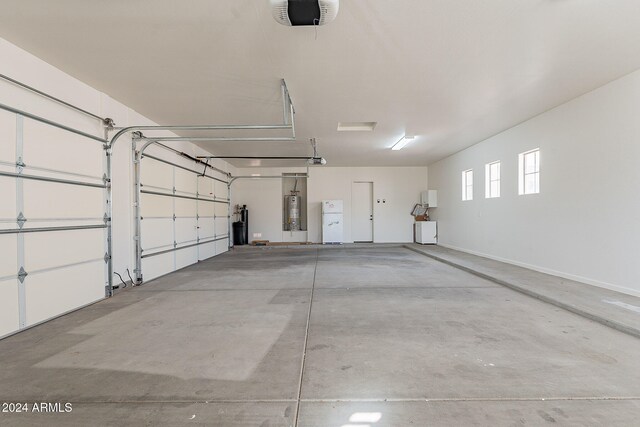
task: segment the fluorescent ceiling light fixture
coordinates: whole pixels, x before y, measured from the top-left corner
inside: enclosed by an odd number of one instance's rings
[[[377,124],[377,122],[339,122],[338,124],[337,131],[373,131]]]
[[[392,150],[396,150],[394,151],[400,150],[403,148],[416,137],[412,136],[403,136],[398,142],[392,146]]]

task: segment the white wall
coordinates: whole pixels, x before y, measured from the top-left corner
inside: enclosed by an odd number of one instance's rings
[[[640,294],[640,268],[637,263],[640,249],[640,71],[637,71],[438,162],[428,167],[430,188],[439,190],[439,207],[433,210],[433,217],[438,220],[440,244],[530,267],[539,270],[636,295]],[[537,147],[541,150],[541,194],[518,196],[517,185],[518,153]],[[484,199],[484,164],[496,160],[502,161],[502,196],[497,199]],[[461,170],[474,169],[474,201],[461,202]]]
[[[113,118],[118,126],[153,124],[150,120],[87,85],[0,38],[0,73],[4,74],[100,116]],[[116,144],[113,155],[113,270],[122,274],[128,268],[131,272],[134,266],[133,233],[131,137],[124,137]],[[104,130],[99,121],[0,79],[0,103],[43,117],[100,137],[104,137]],[[76,136],[42,125],[45,129],[29,142],[29,159],[25,158],[28,167],[35,165],[36,160],[56,163],[55,167],[66,171],[90,164],[82,144],[75,150],[57,150]],[[104,296],[104,282],[86,285],[94,287],[80,301],[77,297],[82,290],[69,288],[74,284],[87,282],[68,279],[75,274],[70,270],[56,279],[52,274],[42,291],[48,301],[39,312],[27,318],[27,325],[100,298]],[[0,300],[8,304],[0,306],[0,336],[13,330],[16,299],[14,294],[16,255],[15,234],[0,241],[0,252],[7,265],[0,281]],[[44,261],[54,255],[59,258],[78,244],[82,232],[33,233],[28,235],[43,237],[50,250],[35,251],[34,246],[24,248],[32,258],[38,253],[43,260],[31,259],[30,266],[48,264]],[[68,191],[59,186],[54,188],[49,184],[40,193],[30,192],[32,200],[51,198],[51,210],[62,214],[50,217],[69,216],[84,201],[77,198],[83,187],[75,187]],[[3,170],[12,171],[11,161],[15,161],[15,115],[3,112],[0,122],[0,160],[4,161]],[[3,178],[0,204],[10,209],[0,210],[2,228],[15,228],[16,224],[10,219],[15,217],[15,179]],[[194,156],[207,153],[190,143],[182,143],[175,147]],[[97,165],[82,173],[102,175],[99,159]],[[81,143],[96,144],[97,149],[91,155],[102,152],[99,142],[86,139]],[[227,163],[217,160],[214,165],[225,170],[233,169]],[[32,304],[35,299],[27,286],[27,297]],[[36,276],[29,275],[25,282],[35,283]],[[68,264],[72,258],[60,259],[60,264]],[[46,226],[65,225],[61,223],[46,224]],[[10,320],[4,317],[11,311]],[[34,173],[30,169],[25,169],[25,173]],[[51,309],[60,301],[59,308]],[[31,185],[32,181],[25,181],[25,185]],[[56,177],[71,179],[67,176]]]
[[[308,209],[308,241],[321,242],[321,201],[328,199],[340,199],[344,201],[344,242],[352,242],[351,229],[351,188],[354,181],[373,182],[374,202],[374,241],[378,243],[391,242],[410,242],[413,238],[413,218],[410,214],[413,207],[420,199],[420,192],[427,189],[427,167],[357,167],[353,168],[324,166],[310,168],[310,175],[307,185],[308,200],[304,201]],[[232,204],[246,204],[249,210],[249,240],[257,232],[263,233],[261,239],[277,242],[282,241],[282,185],[280,180],[272,179],[238,180],[232,186]],[[237,170],[237,175],[280,175],[284,172],[304,172],[305,168],[249,168]],[[377,199],[385,199],[386,203],[377,203]]]

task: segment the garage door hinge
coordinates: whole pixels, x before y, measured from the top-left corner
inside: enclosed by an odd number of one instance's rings
[[[105,185],[110,182],[110,181],[106,174],[103,174],[102,180]]]
[[[177,242],[175,240],[173,244],[174,248],[178,247],[177,246]]]
[[[108,223],[110,219],[107,215],[106,212],[103,217],[103,221],[106,225]]]
[[[18,278],[21,284],[22,283],[23,283],[25,278],[28,274],[23,267],[20,267],[20,269],[18,273]]]
[[[177,220],[176,219],[176,215],[174,213],[173,217],[173,221]]]
[[[173,194],[176,194],[176,187],[173,187]]]
[[[23,168],[27,165],[23,162],[22,157],[19,157],[16,162],[17,172],[22,174]]]
[[[105,253],[104,258],[105,263],[108,263],[111,258],[108,253]]]
[[[23,229],[22,228],[24,224],[27,220],[25,216],[24,216],[22,212],[20,212],[16,220],[19,229]]]

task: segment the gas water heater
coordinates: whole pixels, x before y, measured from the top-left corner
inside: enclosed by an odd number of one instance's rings
[[[300,231],[301,227],[301,196],[295,193],[297,192],[292,192],[292,194],[285,196],[285,211],[286,215],[285,222],[285,227],[286,231]]]

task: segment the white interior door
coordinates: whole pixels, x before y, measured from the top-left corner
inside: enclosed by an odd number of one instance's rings
[[[352,187],[352,237],[354,242],[373,242],[373,182],[353,182]]]

